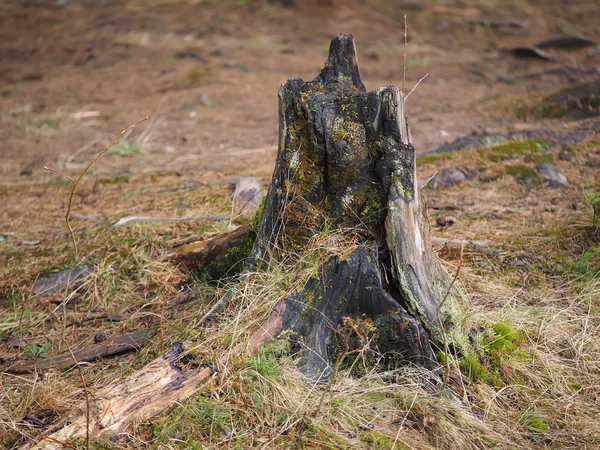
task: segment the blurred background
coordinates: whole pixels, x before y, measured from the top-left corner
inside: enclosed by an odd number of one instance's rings
[[[278,85],[291,77],[314,78],[324,65],[330,39],[341,32],[354,33],[363,81],[369,90],[388,84],[403,85],[404,15],[408,18],[407,91],[428,74],[406,103],[413,141],[420,154],[465,136],[512,132],[561,125],[561,119],[545,113],[538,99],[560,89],[597,79],[600,62],[600,7],[597,1],[525,0],[434,1],[430,0],[38,0],[4,1],[0,3],[0,173],[5,207],[1,217],[11,229],[24,225],[21,211],[25,202],[32,201],[31,208],[44,208],[42,227],[62,221],[64,199],[40,203],[40,198],[62,194],[64,187],[44,184],[57,176],[43,170],[44,164],[75,175],[123,129],[140,118],[150,116],[93,167],[94,185],[81,189],[79,202],[97,211],[107,195],[97,197],[98,183],[110,184],[111,180],[135,181],[138,174],[165,174],[207,182],[239,173],[254,175],[267,187],[276,155]],[[146,199],[131,186],[119,196],[126,211],[161,209],[155,198]]]

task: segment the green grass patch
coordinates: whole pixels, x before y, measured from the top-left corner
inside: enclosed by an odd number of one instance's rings
[[[113,154],[123,157],[129,157],[140,156],[143,154],[143,150],[141,146],[137,142],[133,141],[122,141],[112,147],[107,151]]]
[[[454,159],[459,156],[459,152],[447,152],[449,153],[434,154],[428,155],[418,158],[416,163],[417,167],[425,166],[425,165],[438,163],[444,161],[449,161]]]
[[[548,145],[545,139],[539,138],[522,141],[514,141],[494,146],[490,148],[481,148],[477,150],[480,155],[494,162],[500,162],[508,159],[517,158],[524,155],[537,153],[546,149]]]
[[[555,163],[555,159],[554,154],[550,153],[545,153],[547,154],[534,154],[526,155],[524,159],[525,162],[537,164],[546,163],[550,163],[554,164]]]
[[[528,166],[522,165],[510,165],[505,167],[505,171],[506,175],[510,176],[520,183],[528,187],[535,187],[540,185],[542,181],[541,178],[534,168]]]

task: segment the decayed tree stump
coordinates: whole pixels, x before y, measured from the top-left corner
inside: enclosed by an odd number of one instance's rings
[[[336,345],[336,338],[347,317],[368,322],[374,331],[369,342],[381,353],[393,353],[401,360],[430,367],[435,362],[431,342],[439,341],[438,307],[450,281],[430,249],[428,222],[424,205],[417,187],[415,171],[415,150],[410,141],[402,93],[392,85],[367,93],[360,79],[352,35],[340,35],[332,41],[328,60],[322,73],[310,83],[294,78],[281,86],[279,93],[280,141],[275,170],[252,252],[250,265],[256,265],[282,250],[301,251],[309,239],[324,228],[345,230],[350,229],[359,236],[360,244],[346,257],[333,257],[323,265],[320,278],[310,278],[302,291],[278,304],[270,317],[250,339],[249,345],[251,352],[287,329],[301,347],[300,368],[309,380],[324,381],[331,373],[332,363],[343,349]],[[90,436],[117,434],[127,429],[133,420],[145,421],[163,412],[172,404],[184,400],[211,383],[216,370],[209,367],[183,372],[178,366],[179,352],[173,351],[95,394],[90,417]],[[84,414],[76,412],[40,442],[27,444],[21,448],[58,449],[65,440],[85,436],[88,425]],[[222,240],[199,247],[192,259],[202,266],[209,259],[222,255],[235,239],[246,238],[247,227]],[[246,348],[240,344],[220,358],[221,365]],[[222,308],[222,302],[212,309]]]
[[[323,267],[321,279],[310,279],[302,292],[289,299],[283,327],[302,337],[301,369],[310,380],[325,379],[339,350],[332,344],[335,332],[347,317],[371,320],[376,328],[373,344],[379,351],[396,353],[401,358],[428,366],[433,365],[434,357],[430,341],[439,339],[438,307],[442,297],[440,293],[448,284],[447,276],[430,250],[429,229],[425,208],[416,183],[416,161],[405,115],[403,94],[394,85],[367,92],[360,78],[353,36],[342,34],[332,40],[328,59],[321,74],[310,83],[296,77],[282,85],[279,91],[279,149],[275,169],[253,251],[255,260],[266,259],[282,250],[301,250],[312,236],[326,228],[350,229],[359,234],[362,245],[346,259],[333,258]]]

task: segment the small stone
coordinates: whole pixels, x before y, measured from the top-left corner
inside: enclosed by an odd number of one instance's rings
[[[97,333],[94,337],[94,342],[96,343],[100,343],[105,341],[111,333],[110,331],[105,331]]]
[[[225,58],[226,56],[225,52],[223,50],[219,49],[213,49],[215,50],[211,51],[210,55],[216,57]]]
[[[68,280],[70,277],[70,285],[75,289],[81,286],[87,277],[93,273],[92,268],[88,266],[79,266],[72,269],[65,269],[59,272],[46,275],[37,279],[33,287],[33,292],[37,295],[54,294],[65,289]]]
[[[463,166],[459,166],[454,168],[446,169],[439,173],[435,180],[435,185],[438,187],[448,187],[459,184],[472,179],[478,175],[479,171],[476,169],[471,169],[467,167]]]
[[[484,172],[480,173],[479,178],[479,180],[485,183],[493,182],[494,181],[498,180],[501,176],[502,175],[494,171],[486,170]]]
[[[558,153],[558,158],[563,161],[572,161],[574,157],[573,154],[567,151],[562,151]]]
[[[588,167],[595,168],[600,168],[600,160],[598,159],[590,159],[584,164]]]
[[[543,178],[549,182],[550,187],[556,188],[557,187],[565,187],[569,185],[568,181],[566,177],[554,164],[550,163],[543,163],[536,165],[536,170]]]
[[[436,224],[441,227],[449,227],[455,224],[457,219],[453,216],[440,216],[436,218]]]
[[[513,263],[513,268],[518,269],[525,269],[530,266],[529,265],[526,261],[519,259]]]

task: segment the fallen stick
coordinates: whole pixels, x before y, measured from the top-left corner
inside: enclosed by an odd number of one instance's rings
[[[526,22],[516,19],[503,19],[497,18],[475,17],[467,17],[463,20],[467,23],[472,24],[478,24],[494,28],[503,27],[508,27],[524,29],[527,28]]]
[[[281,302],[275,308],[268,319],[250,338],[248,342],[240,343],[219,358],[217,368],[204,367],[183,372],[177,365],[181,351],[173,350],[122,380],[118,380],[99,390],[94,397],[89,432],[91,439],[100,436],[113,436],[124,432],[134,420],[138,423],[142,423],[166,411],[172,404],[183,401],[212,384],[216,375],[225,368],[227,363],[249,346],[251,353],[255,353],[260,346],[271,341],[280,333],[285,309],[285,302]],[[50,435],[46,439],[36,443],[28,443],[21,446],[20,450],[59,450],[63,446],[59,443],[86,436],[86,415],[80,412],[63,422],[64,426]]]
[[[207,215],[209,216],[181,217],[177,218],[145,216],[128,216],[120,219],[115,223],[108,228],[113,229],[127,224],[137,222],[137,223],[144,222],[172,222],[195,221],[203,220],[212,221],[218,221],[228,219],[228,217],[224,216],[213,216]]]
[[[470,249],[476,251],[484,251],[491,250],[492,247],[497,247],[500,245],[492,241],[486,240],[471,240],[451,239],[432,237],[431,239],[431,243],[433,247],[438,247],[456,249],[461,249],[464,245],[464,249]]]
[[[220,234],[210,239],[199,241],[173,248],[165,257],[170,260],[183,263],[191,269],[198,269],[204,267],[212,262],[224,260],[229,249],[243,245],[247,241],[250,228],[247,223],[230,232]]]
[[[86,362],[90,362],[95,360],[128,352],[138,350],[146,344],[157,332],[157,328],[144,328],[108,339],[101,343],[75,350],[72,354],[68,352],[51,359],[29,362],[21,362],[9,363],[0,367],[0,372],[20,374],[53,369],[61,370],[75,365],[75,359],[79,363]]]

